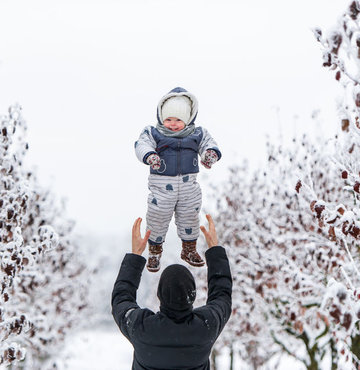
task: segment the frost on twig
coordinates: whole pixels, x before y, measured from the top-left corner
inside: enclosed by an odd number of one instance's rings
[[[78,252],[72,236],[73,223],[64,217],[64,210],[50,191],[39,186],[35,175],[24,166],[24,159],[29,148],[26,138],[27,127],[19,105],[9,107],[8,114],[0,117],[0,282],[0,364],[16,366],[23,368],[40,368],[39,361],[52,356],[57,350],[68,332],[79,320],[79,314],[87,305],[86,293],[87,287],[85,266],[78,260]]]
[[[287,148],[273,143],[268,143],[268,159],[266,167],[251,172],[246,166],[233,167],[224,183],[213,192],[218,206],[215,220],[219,234],[230,258],[234,277],[233,314],[217,348],[227,345],[237,349],[241,357],[255,368],[265,363],[277,352],[284,352],[303,362],[307,368],[322,368],[324,357],[330,358],[333,367],[345,369],[359,363],[360,327],[360,145],[360,7],[358,1],[352,1],[335,28],[326,35],[318,28],[314,32],[323,49],[323,66],[333,71],[336,80],[342,84],[344,91],[343,98],[338,107],[340,133],[332,140],[307,136],[296,137]]]

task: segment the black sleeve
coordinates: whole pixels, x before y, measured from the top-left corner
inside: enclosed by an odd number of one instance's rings
[[[231,306],[232,302],[231,298],[232,292],[232,278],[228,259],[224,247],[217,246],[208,249],[205,254],[208,270],[208,297],[206,305],[214,314],[216,316],[219,323],[219,330],[218,335],[222,331],[231,314]]]
[[[129,339],[130,334],[129,331],[129,321],[128,317],[131,312],[139,308],[139,307],[136,301],[136,293],[140,283],[141,276],[146,260],[144,257],[134,254],[127,253],[124,258],[121,265],[120,270],[113,288],[111,304],[112,304],[112,314],[122,333]]]

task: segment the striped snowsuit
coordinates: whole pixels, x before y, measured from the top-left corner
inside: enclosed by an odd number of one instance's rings
[[[175,221],[179,238],[183,240],[196,240],[199,235],[199,219],[198,215],[201,208],[202,197],[200,187],[196,180],[196,174],[172,176],[166,176],[151,174],[149,176],[149,187],[150,193],[148,197],[148,209],[146,217],[147,223],[147,228],[151,230],[151,241],[157,243],[163,242],[173,215],[175,212]]]
[[[197,240],[199,233],[199,215],[202,199],[200,187],[196,180],[199,171],[198,160],[198,155],[202,156],[209,148],[215,150],[220,160],[221,154],[216,143],[205,128],[197,127],[193,133],[183,138],[177,138],[165,136],[152,126],[146,126],[142,132],[139,138],[135,143],[135,151],[139,160],[146,164],[147,157],[153,153],[157,153],[161,160],[161,166],[159,170],[150,169],[148,186],[150,191],[148,198],[147,227],[151,232],[149,244],[161,244],[165,241],[165,237],[173,214],[175,213],[175,223],[177,227],[178,236],[184,241],[192,241]],[[164,100],[177,94],[181,94],[189,96],[194,104],[189,124],[194,124],[197,112],[197,106],[196,97],[188,95],[185,90],[176,92],[175,89],[160,101],[158,108],[158,119],[160,123],[159,112]]]

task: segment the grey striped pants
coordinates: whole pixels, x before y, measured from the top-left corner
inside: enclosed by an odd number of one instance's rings
[[[150,191],[148,198],[148,208],[146,217],[147,223],[147,229],[151,229],[150,243],[155,244],[164,242],[173,213],[175,213],[175,223],[177,227],[177,232],[180,239],[187,241],[196,240],[199,236],[199,216],[202,200],[201,188],[196,180],[197,174],[193,174],[174,176],[166,176],[150,174],[148,186]]]

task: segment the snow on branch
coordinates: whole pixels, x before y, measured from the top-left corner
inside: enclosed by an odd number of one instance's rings
[[[40,368],[39,362],[55,354],[68,332],[79,320],[79,316],[87,304],[87,274],[85,266],[79,259],[79,255],[72,234],[73,222],[64,218],[64,209],[53,194],[39,185],[33,172],[24,167],[23,161],[29,148],[26,138],[27,127],[19,105],[9,107],[8,115],[0,116],[0,259],[0,364],[12,364],[13,368]]]
[[[325,35],[319,28],[313,31],[322,48],[324,67],[334,71],[336,80],[344,87],[343,100],[338,105],[340,132],[334,139],[315,138],[305,135],[295,138],[287,148],[268,142],[268,159],[266,167],[251,171],[245,166],[231,168],[225,182],[215,190],[213,196],[217,205],[216,225],[220,239],[227,250],[231,263],[234,280],[233,303],[233,314],[221,338],[218,349],[228,345],[239,351],[241,357],[255,368],[265,363],[277,352],[285,352],[305,364],[308,369],[323,367],[324,357],[330,358],[333,368],[349,369],[359,364],[360,354],[360,120],[360,5],[358,1],[352,1],[333,29]],[[199,276],[206,285],[206,277],[199,272]]]

